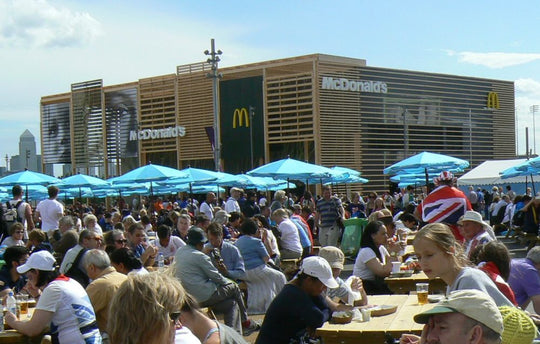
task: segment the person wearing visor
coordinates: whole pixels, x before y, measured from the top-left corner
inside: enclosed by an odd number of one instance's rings
[[[323,257],[313,256],[304,259],[299,272],[295,278],[285,286],[272,302],[269,307],[256,342],[258,344],[290,343],[295,341],[300,342],[306,338],[313,337],[317,328],[321,327],[331,316],[331,312],[325,300],[324,291],[328,288],[335,288],[339,286],[332,274],[332,269],[329,264]]]
[[[83,287],[77,281],[58,273],[55,258],[47,251],[38,251],[31,255],[25,264],[17,267],[17,271],[21,274],[26,274],[28,280],[27,289],[31,296],[38,299],[36,307],[31,319],[27,321],[17,320],[16,315],[8,311],[5,317],[6,324],[23,334],[29,336],[35,336],[43,332],[46,328],[50,328],[53,343],[70,344],[101,343],[102,339],[97,324],[94,310],[87,294]]]
[[[490,296],[478,290],[460,290],[451,293],[432,309],[414,316],[414,321],[421,324],[425,324],[421,337],[408,334],[401,335],[400,344],[429,344],[433,343],[442,344],[500,344],[503,333],[503,318],[497,306]]]

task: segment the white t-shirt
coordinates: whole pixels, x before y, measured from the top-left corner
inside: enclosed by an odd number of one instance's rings
[[[199,211],[201,212],[199,213],[203,213],[211,220],[212,220],[214,216],[213,211],[213,207],[206,202],[203,202],[200,207]]]
[[[353,271],[353,275],[362,278],[360,279],[375,280],[375,274],[366,265],[367,262],[373,259],[378,259],[375,253],[370,247],[365,247],[360,249],[357,256],[354,266]],[[385,247],[381,245],[379,248],[380,253],[382,257],[382,264],[385,265],[386,263],[386,256],[389,256],[389,254]]]
[[[191,331],[185,326],[181,327],[183,328],[177,329],[176,328],[175,337],[175,344],[199,344],[201,343],[197,337],[193,335]]]
[[[36,305],[36,309],[52,312],[54,313],[50,326],[51,333],[58,333],[59,343],[71,344],[86,343],[85,338],[89,342],[101,342],[101,336],[96,324],[94,329],[82,335],[80,328],[84,327],[96,322],[94,310],[87,294],[83,287],[76,281],[66,277],[59,277],[46,286]]]
[[[169,245],[166,247],[161,246],[159,238],[157,238],[149,243],[152,245],[155,245],[158,249],[158,253],[162,253],[165,259],[175,255],[177,249],[181,247],[186,245],[186,243],[180,238],[176,236],[170,236]]]
[[[59,219],[63,216],[64,208],[62,204],[55,199],[47,199],[42,201],[37,205],[36,209],[39,213],[41,217],[42,221],[41,228],[44,232],[48,232],[52,230],[58,229]]]
[[[25,244],[24,241],[20,240],[14,240],[12,236],[8,236],[3,240],[1,244],[2,246],[4,245],[8,247],[15,246],[23,246],[24,248]]]
[[[302,253],[303,250],[301,244],[298,229],[294,223],[289,219],[285,219],[279,224],[278,229],[281,234],[281,240],[282,248],[290,250],[290,251]]]
[[[242,212],[241,211],[240,207],[236,199],[232,197],[229,197],[225,204],[224,209],[229,214],[234,211],[238,212]]]

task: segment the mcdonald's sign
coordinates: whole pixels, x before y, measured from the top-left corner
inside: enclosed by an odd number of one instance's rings
[[[494,92],[490,92],[488,93],[487,102],[487,108],[492,109],[499,109],[499,100],[498,93]]]
[[[238,108],[234,110],[233,117],[233,128],[237,128],[237,121],[238,123],[238,127],[242,127],[245,120],[245,127],[249,127],[250,123],[249,122],[249,117],[248,110],[245,108],[238,109]]]

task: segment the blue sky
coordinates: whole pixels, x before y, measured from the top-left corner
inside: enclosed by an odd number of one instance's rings
[[[526,124],[532,129],[531,105],[540,103],[540,47],[537,42],[540,29],[540,13],[537,1],[461,1],[447,2],[425,1],[233,1],[88,1],[0,0],[0,132],[0,166],[5,166],[4,156],[18,154],[18,139],[24,130],[29,129],[36,137],[39,152],[39,102],[41,96],[68,92],[72,83],[102,78],[105,85],[134,81],[146,77],[174,73],[176,66],[206,60],[202,52],[209,48],[211,38],[215,38],[217,47],[223,51],[221,67],[314,53],[329,54],[366,59],[369,66],[405,69],[515,81],[518,135],[522,137]],[[519,153],[524,153],[524,137],[517,140]],[[540,133],[540,114],[537,114],[537,132]],[[540,135],[537,145],[540,154]]]

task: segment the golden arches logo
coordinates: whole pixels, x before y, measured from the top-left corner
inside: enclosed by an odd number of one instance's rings
[[[494,92],[490,92],[488,93],[487,102],[487,108],[494,109],[499,109],[500,105],[499,104],[499,98],[498,93]]]
[[[242,127],[245,120],[245,127],[249,127],[250,123],[249,122],[249,116],[248,111],[245,107],[240,109],[235,109],[233,115],[233,128],[237,128],[237,121],[238,123],[238,127]]]

